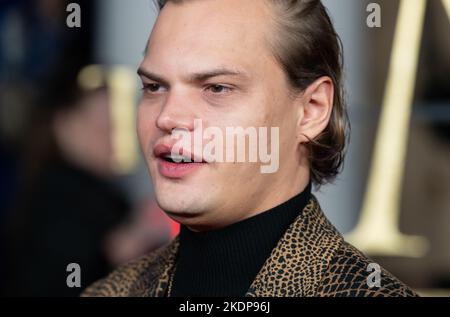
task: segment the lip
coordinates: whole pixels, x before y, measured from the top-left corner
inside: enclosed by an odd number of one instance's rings
[[[198,169],[206,165],[208,163],[176,163],[168,162],[163,159],[158,157],[157,160],[157,164],[159,173],[163,176],[172,179],[180,179],[184,177]]]
[[[157,158],[163,158],[164,155],[171,154],[173,149],[174,145],[166,144],[159,144],[154,147],[154,156]],[[191,158],[191,162],[200,163],[208,163],[203,160],[201,156],[198,156],[193,153],[189,150],[182,148],[182,150],[183,156]]]
[[[174,145],[164,144],[157,144],[154,149],[154,155],[156,159],[159,173],[163,176],[172,179],[180,179],[192,173],[196,170],[208,164],[192,154],[188,150],[182,149],[183,156],[191,157],[191,163],[182,163],[184,162],[177,163],[169,162],[163,159],[164,155],[170,154]]]

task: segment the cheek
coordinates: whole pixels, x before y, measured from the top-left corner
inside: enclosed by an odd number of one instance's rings
[[[245,100],[241,103],[231,112],[225,116],[221,117],[220,121],[226,121],[226,126],[237,127],[256,127],[265,126],[269,121],[270,115],[268,105],[264,99],[258,96],[248,100]]]
[[[262,89],[260,93],[255,96],[254,97],[249,106],[249,113],[250,115],[249,120],[255,126],[267,127],[276,125],[278,122],[278,117],[281,110],[280,107],[282,102],[277,97],[276,92],[269,89],[269,86],[266,90]]]
[[[140,143],[143,150],[145,150],[151,142],[153,137],[156,135],[156,127],[155,122],[157,117],[155,113],[149,107],[143,106],[139,106],[137,120],[137,132]]]

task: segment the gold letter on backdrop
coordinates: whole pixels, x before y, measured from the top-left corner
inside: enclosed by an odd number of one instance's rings
[[[368,187],[364,198],[360,221],[352,232],[347,235],[347,239],[358,247],[370,254],[415,257],[422,257],[428,249],[428,242],[423,237],[403,235],[399,230],[400,199],[405,159],[407,148],[408,134],[420,47],[426,7],[426,0],[401,0],[395,34],[387,82],[375,145],[373,159],[368,181]],[[450,7],[449,1],[446,0],[446,5]]]

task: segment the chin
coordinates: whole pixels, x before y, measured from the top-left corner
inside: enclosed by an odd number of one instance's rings
[[[164,211],[171,217],[195,217],[202,213],[203,208],[200,207],[199,197],[192,193],[185,190],[179,191],[181,190],[172,190],[166,189],[161,191],[156,188],[156,199],[158,204],[160,208]]]

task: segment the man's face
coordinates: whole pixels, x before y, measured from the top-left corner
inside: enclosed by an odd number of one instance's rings
[[[294,107],[286,77],[269,48],[268,38],[273,35],[270,8],[262,1],[220,0],[188,1],[179,4],[168,3],[159,16],[150,38],[146,55],[140,67],[141,78],[145,87],[139,107],[138,122],[138,132],[141,145],[152,179],[158,203],[171,217],[180,222],[198,230],[221,227],[244,219],[272,207],[287,195],[295,193],[295,183],[286,180],[294,179],[299,172],[299,145],[296,136],[296,124],[299,118],[298,107]],[[279,168],[276,173],[264,174],[260,171],[261,164],[252,162],[215,163],[200,163],[174,169],[158,155],[174,143],[171,133],[173,129],[185,129],[193,139],[195,119],[201,119],[203,128],[216,127],[223,131],[228,127],[269,127],[279,127]]]

